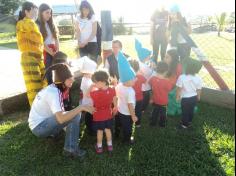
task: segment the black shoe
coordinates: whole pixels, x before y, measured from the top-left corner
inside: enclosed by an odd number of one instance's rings
[[[177,129],[181,130],[186,129],[188,129],[188,126],[186,126],[182,124],[181,124],[177,126]]]
[[[76,152],[71,152],[64,150],[63,153],[64,156],[67,157],[74,159],[79,158],[83,158],[86,154],[87,152],[85,150],[81,149]]]

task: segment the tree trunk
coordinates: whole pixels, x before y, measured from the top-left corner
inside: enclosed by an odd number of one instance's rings
[[[222,30],[218,29],[218,37],[220,37],[220,31]]]

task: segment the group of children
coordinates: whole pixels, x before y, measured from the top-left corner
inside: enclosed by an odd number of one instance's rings
[[[168,77],[168,73],[170,72],[168,62],[161,61],[156,64],[150,64],[151,54],[147,49],[143,48],[140,42],[136,39],[136,49],[139,60],[126,58],[124,54],[120,51],[118,54],[118,64],[119,80],[115,82],[106,69],[98,69],[98,65],[92,60],[86,56],[79,59],[79,69],[82,75],[80,89],[82,93],[80,97],[80,105],[89,105],[94,107],[96,111],[92,114],[86,113],[88,112],[82,114],[85,120],[86,127],[89,134],[97,136],[97,141],[95,147],[96,153],[100,154],[103,153],[102,140],[103,142],[103,133],[105,132],[107,143],[107,152],[113,152],[112,141],[112,136],[119,137],[121,130],[123,135],[123,142],[127,144],[133,144],[134,140],[132,136],[132,129],[134,122],[137,129],[141,126],[141,118],[144,110],[150,102],[153,106],[150,121],[150,126],[156,126],[158,119],[159,119],[159,127],[165,127],[167,114],[168,96],[169,92],[177,85],[176,100],[181,101],[182,113],[182,117],[181,128],[188,128],[193,118],[194,107],[200,98],[200,93],[202,84],[200,78],[195,75],[200,69],[195,69],[194,62],[187,62],[185,73],[175,78],[174,80]],[[65,54],[58,52],[54,57],[54,63],[67,63]],[[68,99],[68,91],[64,93],[64,103],[66,107],[70,107]],[[169,51],[175,53],[176,51]],[[112,127],[115,122],[114,128]]]

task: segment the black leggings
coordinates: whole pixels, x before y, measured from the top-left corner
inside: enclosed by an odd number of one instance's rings
[[[90,42],[84,47],[79,49],[80,55],[80,57],[87,56],[91,59],[95,61],[97,64],[98,50],[98,46],[97,42]]]

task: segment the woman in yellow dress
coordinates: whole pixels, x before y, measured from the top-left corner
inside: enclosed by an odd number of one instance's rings
[[[30,105],[32,105],[34,99],[37,93],[43,88],[47,86],[47,81],[43,79],[45,72],[45,68],[43,60],[43,38],[35,22],[38,12],[38,8],[33,3],[29,2],[25,2],[22,6],[22,10],[21,10],[19,15],[19,19],[16,26],[16,34],[18,47],[21,52],[21,65],[24,78],[27,91],[28,100]]]

